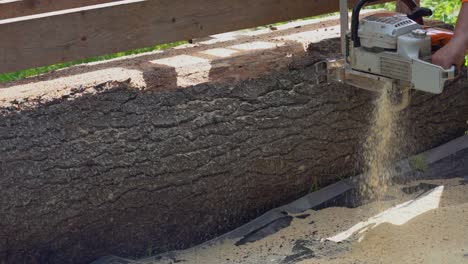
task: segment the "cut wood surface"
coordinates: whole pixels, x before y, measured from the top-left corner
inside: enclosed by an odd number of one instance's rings
[[[63,11],[30,17],[24,17],[17,19],[9,19],[0,21],[0,35],[9,37],[4,41],[0,42],[0,72],[10,72],[18,70],[112,53],[182,40],[204,37],[214,34],[300,18],[328,13],[338,10],[339,1],[317,0],[297,0],[293,1],[259,0],[255,1],[243,0],[193,0],[189,1],[175,0],[125,0],[115,3],[108,3],[108,7],[95,9],[87,8]]]
[[[335,83],[318,85],[314,63],[325,58],[334,58],[340,51],[338,20],[307,24],[294,23],[288,30],[264,30],[239,36],[228,35],[224,41],[215,37],[197,45],[96,64],[79,66],[2,86],[0,99],[11,96],[0,104],[0,231],[0,263],[87,263],[101,256],[114,255],[133,258],[187,247],[208,240],[233,229],[271,209],[290,202],[308,193],[311,189],[360,172],[362,145],[369,127],[375,94]],[[403,153],[416,154],[461,136],[467,131],[468,93],[466,80],[461,79],[438,96],[415,92],[409,109],[399,115],[406,130]]]
[[[22,0],[10,1],[0,1],[0,19],[4,19],[25,16],[67,9],[100,4],[111,2],[122,1],[120,0]]]

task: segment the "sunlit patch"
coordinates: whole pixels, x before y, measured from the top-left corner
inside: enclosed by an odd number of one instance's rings
[[[182,66],[192,65],[196,64],[205,63],[209,63],[209,60],[204,58],[197,57],[188,55],[178,55],[180,56],[175,56],[167,58],[155,60],[151,61],[151,63],[157,64],[164,65],[176,68]]]
[[[129,79],[131,80],[131,84],[137,87],[142,87],[146,86],[142,71],[115,67],[117,68],[111,68],[67,76],[44,81],[32,82],[0,89],[0,105],[21,98],[41,97],[44,101],[48,98],[56,98],[68,94],[72,88],[90,86],[111,81],[125,81]],[[62,89],[65,87],[70,89]]]
[[[223,58],[229,57],[240,51],[230,49],[222,48],[216,48],[214,49],[210,49],[202,52],[200,53]]]
[[[427,212],[438,208],[439,206],[444,188],[444,186],[439,186],[421,197],[401,204],[391,208],[377,215],[357,224],[345,231],[327,239],[334,242],[341,242],[347,240],[355,233],[362,234],[369,229],[372,229],[382,224],[387,223],[399,226],[403,225],[413,219]],[[357,240],[361,241],[362,237]]]
[[[269,42],[255,41],[257,42],[252,42],[231,46],[229,48],[246,51],[251,50],[262,50],[274,48],[278,46],[278,44],[276,43]]]
[[[213,35],[211,36],[207,39],[206,40],[202,39],[195,39],[195,42],[200,44],[207,45],[213,44],[221,42],[236,40],[239,36],[241,33],[241,31],[236,31],[234,32],[230,32]]]
[[[165,67],[167,71],[173,69],[174,73],[177,77],[177,86],[182,87],[186,87],[203,83],[210,81],[210,72],[213,66],[212,65],[212,60],[206,58],[202,58],[203,54],[215,56],[220,58],[224,58],[232,56],[237,53],[248,54],[255,51],[272,49],[285,44],[284,43],[266,42],[262,41],[258,41],[254,42],[246,43],[231,46],[224,48],[217,48],[204,51],[198,54],[200,56],[182,55],[161,59],[151,61],[151,63]],[[215,57],[213,61],[217,61]]]
[[[177,87],[186,87],[203,83],[208,82],[209,80],[210,71],[212,67],[210,59],[187,55],[180,55],[176,56],[152,61],[150,62],[156,64],[166,66],[173,69],[175,75],[177,79]]]

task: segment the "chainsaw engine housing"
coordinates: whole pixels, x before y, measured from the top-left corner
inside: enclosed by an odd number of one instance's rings
[[[413,30],[422,28],[423,27],[404,15],[394,15],[387,13],[382,13],[380,14],[376,14],[365,18],[361,21],[359,31],[359,36],[361,40],[361,45],[365,47],[372,48],[374,47],[379,48],[390,49],[397,50],[397,37],[406,34],[411,33]]]
[[[449,70],[445,70],[439,66],[431,64],[432,46],[432,39],[424,27],[410,19],[406,15],[391,13],[382,13],[369,16],[361,20],[359,24],[359,43],[357,46],[349,34],[347,37],[347,45],[348,55],[346,59],[346,69],[384,77],[392,79],[396,81],[407,83],[414,89],[436,94],[442,93],[446,81],[455,78],[455,67]]]

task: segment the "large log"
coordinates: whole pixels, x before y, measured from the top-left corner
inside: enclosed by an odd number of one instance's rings
[[[200,43],[193,47],[75,68],[3,86],[0,90],[0,263],[88,263],[99,256],[112,255],[136,257],[186,247],[204,241],[238,226],[270,209],[291,201],[319,186],[359,172],[362,163],[360,153],[373,107],[374,94],[338,84],[317,85],[313,63],[326,57],[335,57],[340,48],[338,38],[309,44],[324,38],[338,36],[337,20],[294,28],[286,32],[281,30],[249,38],[241,38],[208,45]],[[409,125],[406,136],[411,146],[407,152],[417,153],[458,137],[467,131],[468,92],[465,81],[459,81],[439,96],[414,93],[411,107],[401,114]]]

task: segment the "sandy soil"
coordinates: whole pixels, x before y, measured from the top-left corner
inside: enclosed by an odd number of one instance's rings
[[[311,260],[300,262],[302,264],[331,263],[450,263],[468,263],[468,185],[460,185],[455,181],[445,182],[446,187],[440,202],[439,208],[425,213],[400,226],[389,224],[383,224],[367,232],[361,242],[355,241],[350,251],[333,259]]]
[[[401,191],[403,186],[396,186],[390,190],[383,202],[373,203],[352,209],[346,208],[330,208],[319,211],[309,211],[299,215],[285,217],[292,218],[291,224],[286,228],[255,242],[237,246],[235,241],[226,241],[207,244],[184,251],[174,252],[142,261],[141,263],[165,264],[181,261],[187,264],[219,264],[244,263],[248,264],[269,263],[287,264],[292,263],[306,264],[387,263],[468,263],[468,185],[464,185],[462,179],[424,181],[424,183],[442,186],[428,191],[421,190],[411,194],[407,194]],[[348,238],[338,243],[327,240],[362,223],[371,223]],[[417,186],[422,182],[413,182],[410,186]]]

